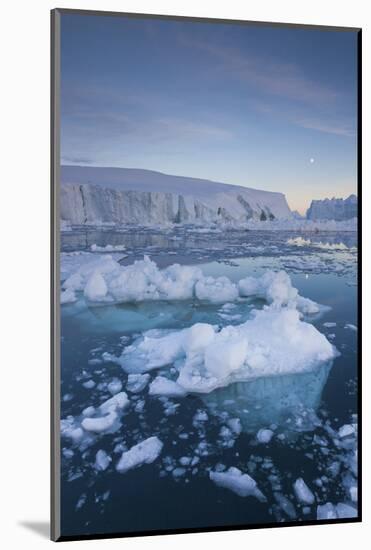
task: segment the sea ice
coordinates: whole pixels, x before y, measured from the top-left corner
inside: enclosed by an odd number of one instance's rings
[[[96,384],[95,383],[92,379],[86,381],[82,384],[84,388],[89,389],[90,389],[94,388]]]
[[[214,303],[223,303],[236,300],[238,296],[238,290],[236,285],[230,281],[226,276],[216,278],[212,277],[204,277],[197,282],[195,286],[195,291],[196,297],[200,300],[205,300]]]
[[[89,278],[84,289],[84,296],[90,301],[94,302],[98,302],[106,299],[108,290],[106,283],[102,275],[99,271],[94,271]]]
[[[213,303],[228,303],[237,300],[239,296],[246,297],[259,297],[265,300],[274,307],[286,306],[298,309],[304,313],[317,313],[320,309],[315,302],[299,296],[297,289],[293,287],[289,275],[284,271],[275,272],[268,271],[260,277],[246,277],[235,284],[227,277],[217,277],[205,276],[199,267],[174,264],[162,270],[145,255],[143,260],[137,261],[128,266],[122,266],[109,255],[103,256],[84,261],[80,267],[63,282],[63,288],[71,292],[64,296],[64,300],[73,299],[75,291],[83,291],[86,299],[93,304],[103,302],[121,303],[160,300],[185,300],[196,299]]]
[[[182,397],[186,395],[186,391],[180,385],[173,381],[169,379],[162,376],[157,376],[151,383],[149,387],[149,395],[157,396],[178,397]]]
[[[117,393],[121,392],[122,388],[122,383],[118,378],[114,378],[107,384],[107,388],[109,392],[113,395],[117,394]]]
[[[293,485],[294,491],[298,501],[304,504],[311,505],[315,502],[315,497],[311,490],[308,487],[302,478],[298,478]]]
[[[348,424],[341,426],[341,427],[338,432],[340,438],[345,438],[355,433],[355,428],[353,425]]]
[[[96,454],[95,465],[95,469],[99,470],[100,471],[105,471],[108,467],[112,459],[109,456],[104,450],[100,449],[101,450],[98,450]]]
[[[77,298],[75,293],[73,289],[68,288],[68,289],[65,290],[61,292],[60,299],[60,303],[63,304],[73,303],[77,301]]]
[[[100,405],[99,408],[102,413],[107,413],[111,411],[115,411],[126,408],[129,404],[129,398],[125,392],[121,392],[116,394],[112,397]]]
[[[348,504],[344,503],[340,503],[336,505],[336,508],[337,516],[344,519],[347,518],[356,518],[358,514],[356,508]]]
[[[257,434],[257,439],[259,442],[264,444],[269,443],[272,438],[274,434],[274,433],[272,430],[268,429],[260,429]]]
[[[295,308],[304,313],[315,313],[319,312],[318,304],[307,298],[304,298],[299,295],[297,289],[292,286],[291,279],[288,274],[284,271],[275,272],[271,271],[267,271],[260,277],[248,277],[240,280],[238,284],[240,296],[252,297],[252,296],[261,298],[265,300],[275,308],[279,308],[285,306]]]
[[[96,417],[89,416],[84,418],[81,423],[82,428],[88,432],[101,433],[113,428],[119,415],[118,413],[128,406],[129,400],[125,392],[120,392],[101,404],[99,407],[99,411],[104,415]]]
[[[331,502],[327,502],[326,504],[317,506],[317,520],[322,520],[335,519],[338,517],[337,512],[335,507]]]
[[[145,464],[149,464],[155,461],[162,451],[163,443],[155,436],[153,436],[132,447],[129,451],[124,452],[116,466],[117,472],[124,473],[127,471]]]
[[[86,431],[97,433],[101,433],[106,431],[113,427],[118,417],[117,413],[113,410],[104,416],[100,417],[87,417],[82,420],[81,425]]]
[[[232,490],[233,492],[242,497],[252,496],[256,497],[259,501],[263,502],[267,501],[265,497],[258,487],[256,482],[252,477],[235,467],[230,467],[226,472],[210,471],[209,476],[212,481],[218,486]]]
[[[232,382],[251,380],[260,377],[303,372],[312,370],[323,363],[331,360],[338,354],[332,344],[311,324],[301,321],[298,310],[285,308],[275,309],[267,308],[259,311],[253,311],[251,319],[240,325],[224,327],[221,331],[210,325],[202,324],[202,335],[195,344],[193,336],[195,332],[194,327],[177,331],[152,330],[145,333],[123,352],[119,360],[123,368],[129,372],[142,372],[174,363],[179,372],[177,382],[185,391],[207,393],[218,387],[226,386]]]
[[[281,493],[275,491],[274,496],[277,502],[280,507],[286,514],[290,519],[295,519],[296,517],[296,513],[295,508],[291,501]]]
[[[126,389],[132,393],[138,393],[142,391],[146,386],[149,382],[150,376],[149,374],[129,374],[128,377],[128,381],[126,387]]]

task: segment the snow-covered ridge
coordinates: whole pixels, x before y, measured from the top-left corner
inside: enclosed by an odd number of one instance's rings
[[[307,212],[307,219],[312,220],[336,220],[334,221],[350,220],[357,217],[357,213],[358,203],[357,198],[354,194],[345,199],[337,198],[318,200],[312,200],[310,207]]]
[[[200,179],[168,175],[146,170],[73,166],[61,166],[61,219],[72,224],[126,223],[149,224],[235,222],[245,222],[249,220],[266,221],[276,219],[290,219],[292,215],[284,194],[259,190]]]

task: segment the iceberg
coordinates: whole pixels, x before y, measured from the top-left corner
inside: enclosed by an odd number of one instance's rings
[[[116,470],[120,473],[125,473],[130,470],[145,464],[150,464],[156,460],[162,451],[163,443],[155,436],[153,436],[132,447],[129,451],[125,451],[122,455],[116,466]]]
[[[264,495],[259,489],[255,480],[248,474],[243,472],[235,467],[230,467],[226,472],[210,471],[209,476],[212,481],[218,486],[229,489],[241,497],[253,496],[261,502],[266,502],[266,499]]]
[[[306,214],[308,220],[330,220],[341,221],[357,218],[357,198],[354,194],[345,199],[337,198],[318,200],[313,200]]]
[[[118,361],[127,372],[144,372],[152,369],[174,364],[179,373],[176,381],[186,392],[208,393],[220,387],[227,386],[231,383],[269,376],[297,373],[315,370],[318,366],[335,358],[337,353],[333,345],[312,325],[302,320],[299,312],[295,309],[266,307],[262,310],[254,310],[247,322],[236,326],[227,326],[221,329],[204,323],[199,323],[190,328],[177,331],[152,330],[145,333],[124,350]],[[200,338],[195,342],[193,335],[200,331]]]

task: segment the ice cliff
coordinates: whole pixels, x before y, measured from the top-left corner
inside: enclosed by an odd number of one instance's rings
[[[277,219],[290,219],[292,215],[283,193],[264,191],[199,179],[169,175],[147,170],[116,168],[70,166],[61,166],[61,195],[60,199],[61,219],[72,224],[127,223],[154,224],[183,223],[244,222],[250,220],[265,221]]]
[[[357,217],[357,197],[353,194],[345,199],[336,199],[336,198],[320,200],[313,200],[307,212],[307,218],[311,220],[333,220],[337,221],[348,220]]]

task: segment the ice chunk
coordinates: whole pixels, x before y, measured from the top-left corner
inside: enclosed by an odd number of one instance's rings
[[[113,395],[117,394],[117,393],[121,392],[122,388],[122,383],[118,378],[114,378],[112,381],[107,384],[107,388],[109,392]]]
[[[242,497],[253,496],[262,502],[266,501],[265,497],[258,487],[256,482],[252,477],[235,467],[230,467],[226,472],[210,471],[209,476],[212,481],[218,486],[232,490],[233,492]]]
[[[60,302],[63,306],[63,304],[73,303],[77,301],[77,298],[73,289],[69,289],[69,288],[61,292],[60,301]]]
[[[118,417],[117,413],[112,409],[107,415],[100,417],[87,417],[82,420],[81,424],[84,430],[91,432],[99,433],[104,432],[108,430],[113,427]]]
[[[354,507],[348,504],[344,503],[340,503],[336,505],[336,509],[337,515],[338,517],[343,519],[348,518],[356,518],[358,515],[357,509]]]
[[[185,396],[187,392],[180,385],[173,381],[169,379],[162,376],[157,376],[152,382],[149,387],[149,394],[155,396],[180,397]]]
[[[82,411],[82,415],[86,417],[89,417],[94,415],[95,413],[95,408],[92,406],[88,406]]]
[[[115,425],[119,417],[118,413],[128,406],[129,400],[125,392],[120,392],[101,404],[98,409],[104,416],[93,417],[89,415],[82,420],[81,425],[86,431],[97,433],[101,433],[112,429]]]
[[[276,273],[272,271],[268,271],[259,278],[249,277],[240,280],[238,284],[240,296],[245,297],[249,297],[254,296],[259,297],[265,300],[275,308],[286,306],[297,309],[303,313],[308,314],[319,313],[319,305],[307,298],[301,297],[298,293],[297,289],[293,287],[289,275],[284,271],[280,271]]]
[[[336,509],[332,503],[328,502],[326,504],[317,506],[317,520],[322,520],[335,519],[338,517]]]
[[[274,433],[272,430],[268,429],[260,429],[257,434],[257,440],[261,443],[265,444],[269,443],[274,434]]]
[[[84,296],[89,300],[93,302],[101,301],[106,299],[108,290],[106,283],[102,275],[99,271],[95,271],[89,278],[84,289]]]
[[[94,468],[100,471],[105,471],[108,467],[112,459],[109,456],[104,450],[100,449],[101,450],[98,450],[96,454],[95,464]]]
[[[149,382],[150,376],[149,374],[129,374],[128,377],[128,381],[126,387],[126,389],[132,393],[138,393],[142,391],[146,386]]]
[[[345,325],[345,329],[349,329],[353,331],[357,331],[357,326],[353,324],[348,323],[348,324]]]
[[[67,422],[62,420],[61,423],[61,435],[70,439],[73,443],[78,444],[81,440],[83,436],[83,431],[81,427],[77,427],[73,425],[71,425]]]
[[[237,286],[226,277],[220,277],[216,278],[212,277],[205,277],[198,281],[195,286],[195,291],[196,295],[199,300],[206,300],[215,303],[222,303],[235,300],[238,296],[238,291]]]
[[[117,472],[124,473],[127,471],[145,464],[149,464],[155,461],[162,451],[163,443],[155,436],[153,436],[132,447],[129,451],[124,452],[116,466]]]
[[[250,277],[240,280],[238,285],[241,296],[255,296],[263,298],[269,303],[277,307],[284,305],[287,305],[295,300],[298,295],[298,291],[292,286],[290,277],[286,272],[280,271],[276,273],[272,271],[267,271],[264,275],[259,278]]]
[[[286,514],[290,519],[295,519],[296,517],[296,513],[294,505],[292,504],[290,500],[281,493],[275,491],[274,496],[277,502],[280,507]]]
[[[184,346],[187,353],[191,354],[192,353],[198,352],[206,347],[211,344],[215,336],[215,332],[212,326],[208,324],[204,323],[197,323],[189,328],[185,336],[184,342]]]
[[[129,404],[129,398],[125,392],[121,392],[116,394],[112,397],[100,405],[99,409],[102,413],[106,413],[111,411],[115,411],[126,408]]]
[[[90,380],[85,381],[82,385],[83,385],[83,387],[87,389],[91,389],[95,387],[95,385],[96,385],[94,381],[90,379]]]
[[[353,425],[347,424],[341,427],[338,432],[340,438],[345,438],[354,434],[355,432],[355,428]]]
[[[241,421],[239,418],[232,418],[227,421],[227,424],[230,429],[231,429],[234,434],[238,435],[242,432],[242,428]]]
[[[233,327],[225,327],[205,350],[204,360],[205,368],[209,373],[217,378],[222,378],[241,368],[245,361],[248,349],[248,340],[240,335]]]
[[[308,487],[302,478],[298,478],[295,482],[293,486],[296,497],[298,501],[304,504],[311,505],[315,502],[315,498],[313,493],[312,492]]]
[[[300,247],[305,246],[310,246],[311,242],[311,240],[309,239],[304,239],[300,236],[295,238],[290,238],[286,241],[287,243],[287,244],[296,246]]]

